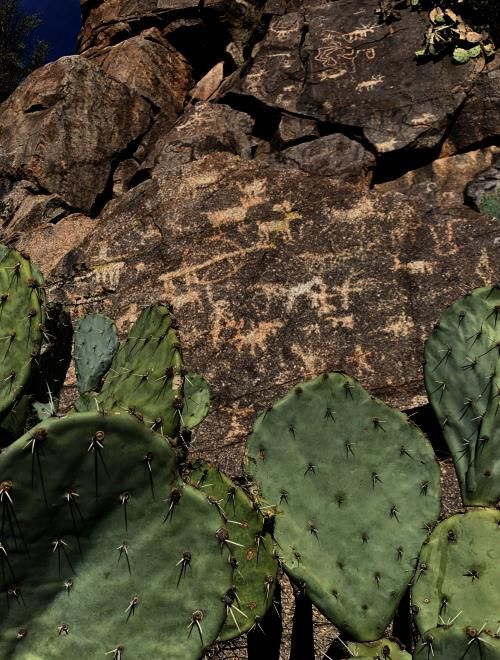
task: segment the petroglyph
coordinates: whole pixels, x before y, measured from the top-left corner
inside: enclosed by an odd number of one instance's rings
[[[309,299],[312,308],[320,308],[325,309],[326,297],[326,287],[321,277],[315,276],[310,281],[301,283],[289,288],[287,292],[286,309],[288,313],[296,306],[298,298],[305,296]]]
[[[361,23],[359,27],[349,32],[343,34],[344,38],[351,43],[362,40],[366,39],[373,34],[382,26],[376,22],[371,23]]]
[[[207,216],[212,226],[219,227],[223,225],[236,224],[244,220],[249,209],[265,202],[266,198],[267,182],[262,179],[255,179],[250,183],[238,184],[241,196],[236,206],[210,212],[207,212]]]
[[[273,211],[282,212],[282,218],[260,222],[258,226],[258,235],[264,242],[268,244],[272,243],[273,234],[281,234],[287,240],[292,241],[291,223],[302,219],[302,215],[284,202],[283,204],[275,204],[273,207]]]
[[[121,272],[125,264],[124,260],[96,266],[94,266],[92,274],[95,280],[96,284],[109,289],[115,289],[118,287],[120,280]]]
[[[414,333],[415,327],[414,319],[403,312],[401,314],[389,318],[383,328],[390,336],[403,337],[411,336]]]
[[[374,88],[384,83],[385,78],[382,74],[378,74],[371,79],[358,83],[355,88],[358,93],[360,92],[369,91],[367,92],[373,91]]]
[[[367,60],[373,60],[376,56],[376,50],[372,45],[364,49],[363,44],[356,45],[356,42],[362,41],[375,32],[381,26],[376,23],[370,24],[362,24],[357,28],[351,31],[343,33],[332,30],[328,30],[325,35],[326,45],[319,48],[314,59],[322,65],[324,69],[336,69],[335,74],[323,75],[319,74],[320,79],[340,77],[349,73],[355,74],[357,70],[357,66],[356,62],[360,55],[364,55]]]
[[[278,330],[284,326],[284,321],[278,320],[252,322],[252,328],[244,328],[244,319],[240,320],[238,332],[232,340],[237,347],[238,351],[249,351],[254,358],[261,354],[265,349],[266,343],[271,336],[275,336]]]

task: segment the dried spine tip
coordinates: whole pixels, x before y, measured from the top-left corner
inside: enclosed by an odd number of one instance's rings
[[[124,505],[125,505],[129,502],[130,498],[130,494],[127,492],[123,492],[125,493],[120,494],[119,499],[120,503]]]
[[[182,496],[180,491],[176,488],[172,488],[170,495],[169,501],[173,504],[178,504]]]
[[[216,535],[217,540],[218,539],[219,543],[226,543],[229,539],[229,534],[228,530],[224,527],[222,527],[217,530]]]
[[[13,485],[12,481],[8,480],[7,480],[0,483],[0,497],[4,494],[8,495],[7,494],[12,491]]]
[[[130,616],[135,614],[135,610],[138,606],[140,601],[138,596],[134,595],[124,613],[128,613],[127,617],[127,621],[129,620]]]

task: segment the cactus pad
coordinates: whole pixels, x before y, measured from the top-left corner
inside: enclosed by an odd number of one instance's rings
[[[451,452],[459,479],[464,503],[468,505],[488,505],[496,503],[500,495],[499,467],[495,468],[498,476],[494,480],[491,475],[491,466],[484,466],[485,440],[481,433],[481,424],[490,403],[495,397],[500,377],[500,286],[476,289],[457,301],[446,310],[427,342],[425,348],[425,380],[426,388]],[[493,453],[500,456],[500,447],[498,443]],[[497,425],[500,420],[497,415]]]
[[[19,399],[31,377],[34,365],[39,355],[45,331],[44,325],[45,321],[43,279],[37,269],[31,264],[30,260],[14,250],[1,246],[0,253],[0,419],[6,416],[15,403]]]
[[[99,389],[102,378],[109,368],[118,347],[118,339],[115,325],[112,320],[101,314],[87,314],[75,325],[75,344],[74,351],[78,388],[81,393]]]
[[[175,323],[167,306],[158,304],[146,308],[132,327],[126,340],[121,343],[103,383],[102,389],[97,398],[100,408],[108,412],[129,410],[142,417],[147,425],[170,437],[177,437],[180,428],[183,402],[182,393],[182,361],[180,344],[174,327]]]
[[[184,407],[182,412],[184,428],[191,430],[200,424],[205,419],[208,414],[210,403],[210,392],[209,385],[203,377],[193,372],[188,372],[185,378],[184,385]]]
[[[430,444],[422,433],[402,414],[371,397],[357,382],[341,373],[331,373],[299,385],[258,419],[247,445],[246,470],[254,479],[264,501],[276,508],[275,535],[279,556],[287,573],[305,588],[310,599],[332,622],[359,641],[373,641],[381,637],[410,581],[421,545],[426,535],[426,525],[437,518],[440,508],[440,487],[439,470]]]
[[[229,613],[219,636],[220,641],[228,641],[255,627],[272,603],[276,580],[278,565],[273,553],[273,544],[271,536],[265,533],[263,516],[254,507],[252,502],[242,490],[233,483],[229,477],[217,469],[202,461],[197,461],[191,466],[186,475],[189,482],[207,495],[211,503],[218,508],[227,521],[226,525],[231,535],[231,540],[238,544],[232,546],[232,553],[237,562],[232,581],[238,598],[238,609]]]
[[[485,625],[496,630],[500,624],[500,511],[481,509],[455,515],[440,523],[432,533],[427,544],[422,549],[412,591],[412,601],[416,609],[416,623],[422,633],[441,624],[453,621],[458,625],[465,624],[478,628]]]
[[[350,655],[349,657],[359,658],[361,660],[411,660],[411,655],[406,651],[401,643],[393,639],[383,639],[378,641],[361,644],[351,642],[347,644]]]
[[[204,495],[189,486],[174,488],[169,484],[174,476],[175,453],[163,439],[130,416],[90,414],[75,414],[61,420],[47,420],[10,446],[0,457],[0,484],[1,534],[0,657],[27,660],[43,656],[44,660],[71,658],[141,658],[167,657],[171,660],[198,659],[217,635],[226,615],[226,595],[232,580],[232,569],[218,535],[223,523],[216,508],[208,506]]]
[[[482,500],[495,503],[498,509],[500,503],[500,362],[494,384],[494,394],[486,410],[481,424],[479,437],[481,447],[476,459],[476,468],[477,482],[476,496]]]
[[[453,625],[451,626],[443,626],[431,630],[426,633],[418,644],[413,655],[413,660],[500,660],[500,637],[496,633],[496,629],[482,628],[475,628],[471,626],[463,626]]]

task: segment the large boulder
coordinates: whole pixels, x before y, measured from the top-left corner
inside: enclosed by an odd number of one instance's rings
[[[37,70],[26,78],[6,102],[0,106],[0,175],[15,179],[27,179],[46,192],[59,195],[71,207],[88,212],[92,211],[106,187],[115,160],[130,148],[150,127],[153,115],[151,104],[123,84],[106,75],[98,66],[79,56],[62,58]]]
[[[279,163],[268,160],[244,160],[226,151],[216,151],[172,168],[166,160],[153,167],[150,178],[107,205],[94,231],[59,263],[52,276],[66,282],[62,296],[69,302],[78,301],[89,310],[95,303],[117,316],[120,329],[125,330],[142,306],[158,299],[172,301],[181,328],[187,363],[208,377],[214,396],[212,413],[196,434],[196,447],[234,472],[238,472],[243,444],[255,415],[294,383],[323,371],[341,368],[361,380],[366,387],[393,405],[408,409],[425,402],[421,366],[423,342],[443,308],[467,287],[495,279],[500,252],[500,226],[462,206],[461,189],[437,196],[431,188],[406,186],[400,190],[359,190],[339,177],[308,174],[291,163]],[[446,212],[440,207],[446,197]]]
[[[240,156],[244,159],[251,159],[253,150],[260,142],[252,135],[253,125],[253,119],[247,114],[236,111],[224,105],[200,102],[186,110],[183,116],[173,129],[162,134],[148,152],[148,156],[144,163],[144,167],[152,167],[156,164],[163,170],[176,168],[182,164],[196,160],[209,153],[216,152],[226,152]]]
[[[254,49],[252,61],[225,92],[255,98],[269,106],[340,127],[346,132],[364,137],[378,153],[383,154],[403,149],[437,149],[453,116],[464,101],[483,67],[481,58],[458,67],[448,58],[422,65],[416,62],[414,52],[420,48],[427,26],[426,12],[401,11],[401,20],[389,25],[379,22],[374,13],[377,3],[372,0],[339,0],[335,2],[313,2],[295,3],[296,9],[282,15],[273,16],[265,37]]]
[[[105,73],[124,84],[131,90],[147,99],[173,120],[182,112],[188,92],[192,85],[191,68],[187,60],[164,39],[158,29],[152,28],[135,37],[130,38],[116,45],[95,51],[90,57],[92,62],[98,64]]]

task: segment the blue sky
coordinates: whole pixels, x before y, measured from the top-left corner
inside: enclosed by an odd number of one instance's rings
[[[79,0],[21,0],[20,4],[25,12],[30,14],[35,13],[39,14],[43,22],[37,32],[36,37],[49,43],[49,52],[48,61],[54,60],[64,55],[73,54],[76,49],[76,39],[81,26],[80,5]]]

